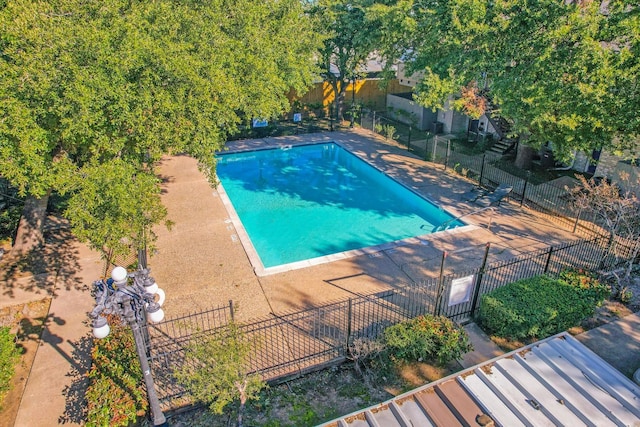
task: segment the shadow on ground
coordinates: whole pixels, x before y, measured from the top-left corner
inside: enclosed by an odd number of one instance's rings
[[[70,356],[72,360],[70,364],[70,371],[65,375],[71,379],[70,384],[63,389],[63,393],[66,397],[64,413],[58,419],[58,424],[66,424],[70,423],[77,424],[81,424],[86,421],[87,413],[87,402],[85,396],[89,382],[87,375],[91,362],[91,358],[86,355],[91,354],[92,342],[92,337],[86,337],[76,342],[68,342],[74,348],[73,352]]]
[[[45,242],[43,247],[20,258],[12,257],[10,253],[0,261],[0,279],[2,286],[1,295],[10,299],[15,297],[16,292],[21,291],[40,295],[42,297],[51,297],[56,295],[56,284],[62,284],[68,289],[83,289],[87,286],[82,283],[80,275],[79,252],[71,231],[62,220],[49,218],[44,233]]]

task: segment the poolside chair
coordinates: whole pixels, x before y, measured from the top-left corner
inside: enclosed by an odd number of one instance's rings
[[[475,203],[485,207],[492,206],[499,206],[501,202],[508,194],[512,192],[513,188],[512,185],[500,184],[494,191],[486,194],[479,197],[474,200]]]
[[[483,196],[487,194],[487,191],[481,187],[477,186],[472,187],[472,188],[461,195],[461,200],[462,200],[466,202],[472,202],[479,198],[479,197]]]

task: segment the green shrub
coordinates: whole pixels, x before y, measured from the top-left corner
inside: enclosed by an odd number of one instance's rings
[[[20,352],[19,351],[15,344],[15,335],[10,333],[10,327],[1,327],[0,330],[0,404],[10,388],[15,366],[19,359]]]
[[[92,350],[92,366],[88,374],[90,383],[86,394],[88,409],[87,426],[125,426],[129,425],[145,414],[148,407],[148,401],[144,386],[143,376],[135,347],[135,342],[132,331],[127,327],[120,325],[114,325],[109,336],[100,340],[95,340]]]
[[[585,298],[594,301],[597,305],[610,296],[611,292],[610,286],[600,283],[595,274],[584,270],[578,269],[580,270],[568,270],[561,272],[558,278],[561,281],[574,288]]]
[[[555,334],[577,325],[586,318],[594,314],[596,308],[609,294],[608,288],[597,281],[592,275],[576,271],[568,271],[561,274],[557,279],[544,275],[518,281],[499,288],[483,296],[479,312],[479,323],[488,333],[498,336],[518,340],[541,339]]]
[[[396,129],[394,126],[390,125],[384,125],[382,128],[382,132],[385,137],[385,139],[389,140],[393,140],[397,137],[396,133]]]
[[[397,324],[386,329],[383,336],[385,347],[392,357],[406,361],[423,361],[434,362],[444,366],[451,361],[459,358],[465,353],[472,349],[468,336],[464,330],[446,317],[425,315]]]

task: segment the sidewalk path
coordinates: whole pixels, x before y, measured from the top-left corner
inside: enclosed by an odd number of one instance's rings
[[[576,337],[579,341],[597,354],[607,362],[626,376],[631,379],[635,371],[640,368],[640,312],[638,312],[596,328],[592,329],[577,336]]]
[[[458,361],[463,368],[466,369],[506,353],[496,345],[476,323],[472,322],[464,326],[464,330],[466,331],[473,346],[473,351],[467,353]]]
[[[49,314],[39,347],[24,392],[14,427],[52,426],[62,424],[71,426],[84,424],[84,397],[86,389],[86,382],[84,375],[90,363],[90,339],[87,313],[92,309],[93,303],[88,286],[101,275],[104,264],[99,255],[91,251],[84,245],[73,243],[74,251],[77,257],[77,274],[71,277],[58,275],[48,279],[53,285],[51,291],[54,295],[51,302]],[[36,293],[33,299],[38,299]]]

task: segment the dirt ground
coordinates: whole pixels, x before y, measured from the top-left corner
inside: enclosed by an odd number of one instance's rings
[[[21,351],[20,362],[16,365],[11,388],[0,405],[0,427],[10,427],[14,425],[14,421],[18,411],[22,396],[40,340],[41,334],[47,318],[51,299],[48,298],[22,305],[7,307],[0,310],[0,326],[11,326],[11,332],[17,334],[17,344]]]
[[[417,387],[457,372],[462,368],[456,361],[445,367],[439,367],[423,363],[416,363],[404,366],[399,371],[374,374],[370,372],[364,377],[349,364],[331,368],[309,374],[301,378],[271,387],[263,391],[259,400],[249,403],[244,418],[244,423],[248,426],[314,426],[386,400]],[[220,415],[213,415],[203,407],[191,411],[169,417],[172,426],[185,427],[219,427],[235,425],[237,414],[233,411]]]

